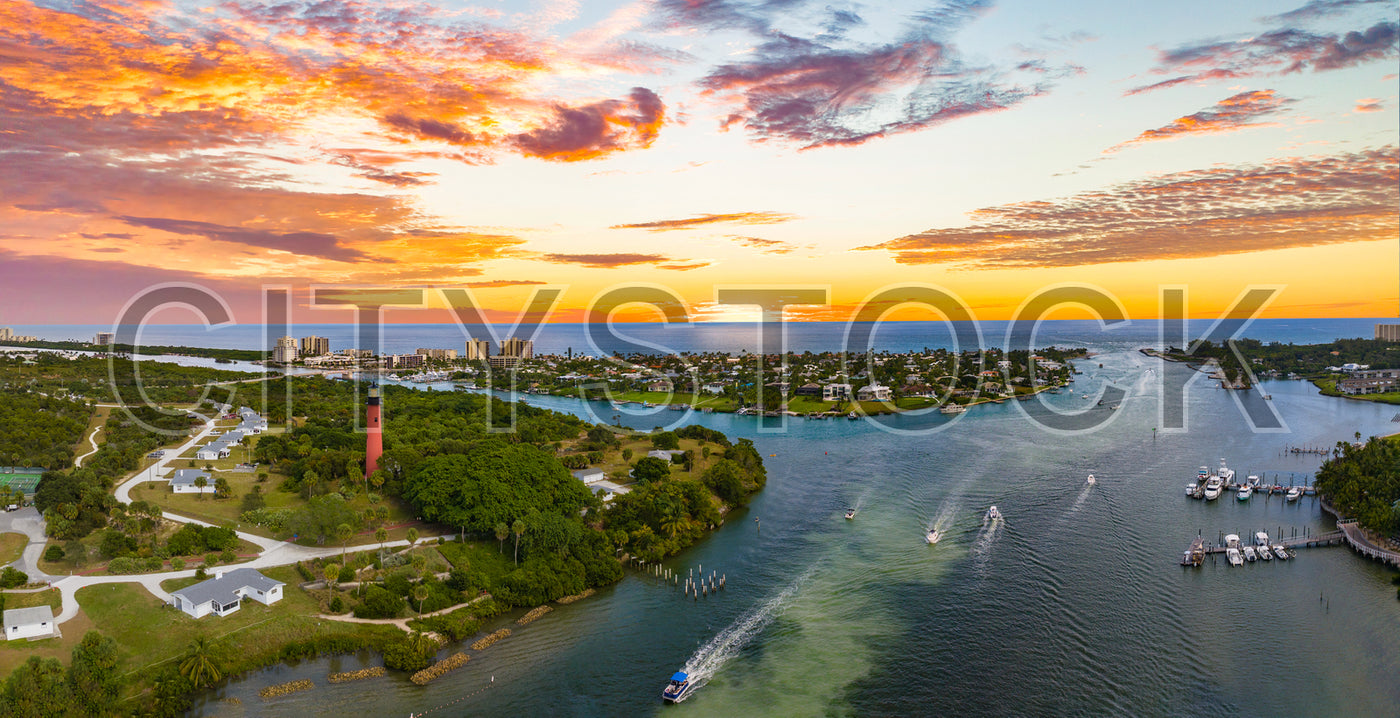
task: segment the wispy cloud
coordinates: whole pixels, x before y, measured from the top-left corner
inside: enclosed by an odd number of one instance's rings
[[[653,232],[659,232],[690,229],[717,224],[766,225],[777,224],[799,219],[796,215],[770,211],[704,214],[689,218],[662,220],[638,223],[612,225],[609,229],[643,229]]]
[[[543,261],[560,264],[572,264],[590,268],[609,269],[632,266],[650,265],[662,269],[681,271],[701,268],[709,263],[686,260],[679,260],[657,254],[634,253],[582,254],[563,254],[549,253],[540,256]]]
[[[1158,259],[1175,259],[1338,243],[1394,239],[1400,224],[1400,150],[1392,146],[1360,153],[1281,160],[1267,165],[1222,167],[1170,174],[1055,200],[1025,202],[981,209],[972,214],[974,223],[966,227],[932,229],[860,249],[888,251],[901,264],[946,264],[967,268],[1061,267]]]
[[[1294,28],[1283,28],[1240,40],[1211,40],[1186,45],[1160,53],[1154,74],[1175,76],[1161,81],[1132,88],[1125,93],[1129,95],[1168,88],[1182,83],[1235,78],[1263,74],[1282,74],[1336,70],[1397,56],[1400,25],[1386,20],[1364,30],[1348,32],[1343,35],[1314,33]]]
[[[798,250],[801,246],[790,242],[749,236],[733,235],[727,235],[726,238],[742,245],[757,249],[768,254],[789,254]]]
[[[1357,101],[1354,111],[1360,113],[1365,113],[1378,112],[1382,110],[1384,106],[1383,102],[1376,98],[1363,98]]]
[[[1355,8],[1367,6],[1384,5],[1389,6],[1393,5],[1393,0],[1311,0],[1305,4],[1294,9],[1265,19],[1274,23],[1287,24],[1305,22],[1346,13]]]
[[[526,286],[543,285],[545,282],[534,280],[489,280],[483,281],[466,282],[467,286],[473,288],[500,288],[520,286]]]
[[[1204,110],[1178,118],[1172,122],[1161,127],[1145,131],[1135,138],[1109,148],[1103,152],[1110,154],[1133,145],[1154,141],[1172,139],[1188,135],[1224,133],[1252,127],[1274,126],[1278,123],[1258,122],[1262,118],[1276,113],[1294,101],[1279,95],[1272,89],[1243,92],[1229,97]]]

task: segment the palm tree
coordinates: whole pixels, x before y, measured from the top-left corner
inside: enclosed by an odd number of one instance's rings
[[[345,557],[346,548],[348,541],[353,535],[353,528],[348,524],[341,524],[336,527],[336,536],[342,543],[342,557]]]
[[[385,528],[381,527],[375,531],[375,539],[380,543],[381,551],[383,550],[384,544],[388,537],[388,532]]]
[[[205,637],[199,637],[190,645],[188,655],[180,665],[180,674],[190,680],[198,687],[203,687],[221,679],[221,674],[210,656],[210,645]]]
[[[203,489],[208,485],[207,479],[203,476],[199,476],[193,481],[198,491],[200,501],[203,499],[204,495]]]
[[[335,583],[338,577],[340,568],[337,564],[329,563],[324,566],[323,573],[326,580],[326,585],[330,590],[334,591],[335,587]]]
[[[429,591],[427,587],[420,584],[414,587],[413,592],[414,597],[419,603],[419,613],[422,614],[422,610],[423,602],[429,594]]]
[[[495,534],[498,539],[498,553],[503,553],[503,542],[510,534],[510,529],[505,522],[498,522],[495,527]]]
[[[520,537],[522,536],[525,530],[525,526],[522,520],[516,520],[511,527],[515,537],[515,563],[518,567],[518,546]]]

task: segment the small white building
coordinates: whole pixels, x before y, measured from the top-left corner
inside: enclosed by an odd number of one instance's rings
[[[215,481],[211,474],[205,471],[193,469],[178,469],[170,480],[170,485],[174,493],[213,493]],[[202,488],[195,484],[198,478],[205,478],[205,486]]]
[[[586,485],[590,485],[605,479],[605,472],[599,468],[588,468],[586,469],[576,470],[571,472],[572,475]]]
[[[648,452],[647,456],[651,458],[656,458],[664,461],[671,462],[674,456],[685,453],[681,450],[664,450],[654,449]]]
[[[5,635],[7,640],[54,637],[57,629],[51,607],[47,605],[43,605],[35,607],[4,610],[3,619]]]
[[[283,583],[269,578],[254,569],[240,568],[227,571],[216,571],[215,578],[201,582],[172,593],[174,606],[196,619],[211,614],[222,616],[239,610],[242,598],[251,598],[267,606],[281,600]]]

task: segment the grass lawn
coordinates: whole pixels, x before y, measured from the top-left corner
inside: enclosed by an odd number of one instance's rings
[[[28,543],[28,538],[25,534],[13,533],[2,533],[0,537],[0,565],[9,564],[19,559]]]
[[[4,606],[6,610],[47,605],[51,607],[55,615],[61,614],[62,606],[62,594],[57,588],[29,593],[16,593],[6,592]]]
[[[268,576],[288,584],[282,600],[268,607],[251,600],[243,601],[238,611],[225,617],[208,616],[198,620],[166,605],[136,584],[108,584],[85,587],[78,592],[77,599],[95,626],[116,640],[128,679],[138,683],[149,668],[181,657],[195,637],[205,636],[214,644],[214,656],[221,666],[234,672],[247,670],[276,652],[288,642],[332,635],[391,636],[399,630],[393,627],[318,620],[314,615],[319,609],[318,603],[295,586],[301,580],[290,566],[263,570]]]
[[[485,542],[469,541],[464,543],[450,542],[435,548],[453,567],[481,571],[488,579],[493,586],[500,578],[516,569],[513,560],[513,536],[498,547],[496,541]]]
[[[54,658],[59,659],[65,666],[71,662],[71,651],[81,640],[84,634],[95,627],[86,614],[80,611],[74,618],[60,626],[61,638],[34,641],[22,640],[0,642],[0,674],[9,675],[13,670],[33,655],[43,659]]]
[[[1314,379],[1312,383],[1317,386],[1322,394],[1336,397],[1390,404],[1400,404],[1400,392],[1391,392],[1361,395],[1344,394],[1336,388],[1337,381],[1333,379]]]
[[[601,462],[591,466],[603,469],[609,479],[622,483],[627,483],[631,481],[628,475],[632,465],[654,448],[649,437],[642,436],[633,438],[623,437],[619,448],[605,452]],[[671,464],[671,472],[673,476],[698,478],[711,464],[718,460],[723,447],[710,441],[703,445],[697,439],[681,439],[680,450],[694,450],[696,458],[693,472],[686,472],[683,465]],[[632,456],[630,461],[623,459],[622,450],[632,449]],[[706,445],[711,449],[712,456],[708,458],[703,457],[703,450]]]

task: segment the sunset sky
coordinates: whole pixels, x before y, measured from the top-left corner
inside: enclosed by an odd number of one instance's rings
[[[826,0],[541,0],[537,2],[182,2],[175,0],[3,1],[0,19],[0,325],[109,322],[141,288],[164,282],[195,282],[226,296],[240,322],[260,322],[259,286],[290,284],[303,304],[311,285],[465,287],[498,318],[511,318],[540,285],[565,290],[553,321],[576,321],[600,290],[629,282],[660,285],[680,294],[698,319],[746,319],[750,309],[715,305],[716,287],[778,284],[828,287],[831,306],[801,308],[799,317],[841,319],[864,298],[889,284],[930,283],[955,291],[983,319],[1006,319],[1029,294],[1054,283],[1085,282],[1110,290],[1136,318],[1156,316],[1158,284],[1188,284],[1192,315],[1213,316],[1251,284],[1282,285],[1268,316],[1395,316],[1400,298],[1400,88],[1396,2],[990,2],[863,3]],[[304,308],[300,321],[338,321],[344,312]]]

